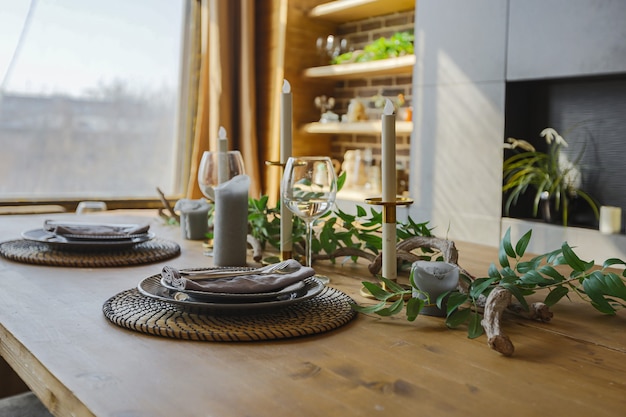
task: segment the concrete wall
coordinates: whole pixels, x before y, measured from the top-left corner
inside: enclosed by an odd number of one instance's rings
[[[414,111],[415,128],[411,140],[411,197],[416,201],[411,208],[411,216],[418,221],[430,220],[437,235],[455,239],[497,245],[500,237],[502,167],[504,119],[507,12],[507,0],[483,0],[479,1],[453,0],[444,1],[420,0],[417,6],[415,30]]]

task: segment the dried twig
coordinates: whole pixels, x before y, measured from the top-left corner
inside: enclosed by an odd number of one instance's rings
[[[549,310],[549,306],[541,302],[532,303],[529,307],[528,312],[521,304],[513,302],[507,306],[507,310],[517,315],[530,320],[537,320],[543,322],[550,322],[553,317],[553,312]]]
[[[169,217],[174,219],[178,222],[180,221],[180,217],[175,213],[171,206],[169,202],[166,198],[164,194],[160,189],[159,187],[156,187],[156,190],[159,195],[159,197],[165,209],[168,213]]]
[[[416,261],[422,258],[409,252],[413,250],[420,248],[436,249],[440,251],[445,261],[456,264],[458,260],[458,252],[453,241],[445,239],[434,237],[413,236],[402,241],[397,245],[397,255],[400,260]],[[382,267],[382,253],[379,253],[368,267],[371,274],[376,276]]]
[[[504,311],[511,303],[512,294],[503,287],[497,287],[489,294],[485,305],[483,318],[481,324],[484,329],[488,339],[488,345],[493,349],[506,356],[511,356],[514,351],[514,347],[509,337],[505,335],[500,326],[502,315]]]
[[[253,255],[253,260],[256,262],[261,262],[263,253],[263,250],[259,240],[249,233],[247,236],[247,240],[248,246],[249,244],[252,249]]]

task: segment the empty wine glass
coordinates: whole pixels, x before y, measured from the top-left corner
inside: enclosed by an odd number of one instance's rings
[[[211,201],[214,202],[214,188],[220,184],[232,178],[237,175],[243,175],[245,173],[242,155],[239,151],[218,152],[210,151],[204,151],[198,170],[198,185],[204,196]]]
[[[205,197],[212,202],[215,202],[214,189],[220,184],[231,179],[236,176],[245,174],[242,154],[238,151],[218,152],[210,151],[204,151],[198,170],[198,184],[200,189]],[[205,246],[204,254],[208,256],[214,255],[210,243]]]
[[[288,209],[303,220],[306,226],[305,253],[305,265],[311,267],[312,255],[311,245],[312,239],[312,227],[314,220],[330,210],[335,201],[337,189],[337,180],[332,162],[329,157],[290,157],[286,164],[281,185],[281,196]],[[317,276],[323,281],[328,282],[328,278]]]

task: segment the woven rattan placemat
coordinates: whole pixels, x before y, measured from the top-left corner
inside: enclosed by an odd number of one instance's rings
[[[175,242],[156,238],[149,241],[137,244],[129,248],[114,251],[110,250],[102,251],[91,250],[87,251],[62,250],[44,243],[28,240],[14,240],[0,243],[0,255],[11,260],[23,263],[53,266],[78,267],[110,267],[135,265],[152,263],[172,258],[180,254],[180,246]]]
[[[130,289],[117,294],[105,302],[103,306],[104,315],[116,325],[143,333],[178,339],[227,342],[238,341],[254,341],[292,338],[324,333],[345,325],[357,316],[351,306],[354,302],[348,295],[334,288],[326,287],[319,295],[301,302],[274,309],[251,310],[247,309],[240,312],[215,312],[189,309],[142,295],[137,289]]]

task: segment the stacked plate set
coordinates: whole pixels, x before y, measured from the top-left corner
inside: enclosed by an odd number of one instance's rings
[[[42,228],[29,230],[22,233],[22,237],[27,240],[43,243],[61,250],[67,249],[72,250],[120,250],[127,249],[137,244],[149,241],[155,237],[154,233],[149,231],[149,225],[133,224],[66,222],[46,220]]]
[[[316,296],[324,289],[324,284],[316,278],[313,268],[304,267],[296,260],[289,260],[259,268],[198,268],[176,269],[170,266],[165,266],[160,274],[143,279],[138,285],[139,292],[148,297],[185,307],[218,310],[240,310],[274,308],[300,302]]]

